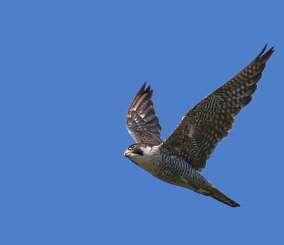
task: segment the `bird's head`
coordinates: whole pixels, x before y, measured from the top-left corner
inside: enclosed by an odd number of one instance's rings
[[[135,160],[135,159],[143,157],[144,153],[143,148],[141,144],[132,144],[134,145],[130,145],[124,152],[124,156],[125,156],[131,159],[131,160]]]

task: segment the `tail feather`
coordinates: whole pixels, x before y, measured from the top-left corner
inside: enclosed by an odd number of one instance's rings
[[[209,194],[208,195],[217,200],[223,203],[232,207],[240,207],[240,205],[236,202],[228,197],[217,189],[215,187],[211,186],[208,191],[209,191]]]

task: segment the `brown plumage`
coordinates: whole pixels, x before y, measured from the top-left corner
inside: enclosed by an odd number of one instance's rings
[[[205,179],[201,174],[201,169],[205,167],[207,160],[219,142],[227,135],[233,124],[234,118],[240,111],[245,106],[250,102],[257,87],[257,83],[261,77],[266,64],[274,51],[273,47],[267,50],[265,45],[263,49],[252,62],[231,79],[200,102],[195,106],[185,115],[180,123],[168,139],[163,142],[160,137],[161,127],[153,106],[152,97],[153,92],[150,86],[143,85],[136,95],[128,110],[127,119],[127,126],[130,133],[137,143],[131,146],[125,151],[125,155],[138,165],[153,175],[166,182],[187,188],[204,195],[209,196],[232,207],[239,207],[239,204],[231,199],[221,192]]]
[[[162,142],[160,136],[161,127],[159,123],[159,120],[155,114],[155,112],[151,98],[153,93],[153,91],[150,87],[146,87],[146,83],[145,82],[136,95],[128,110],[127,117],[127,126],[129,131],[132,136],[136,141],[136,142],[143,143],[151,145],[158,145]]]
[[[266,51],[266,45],[256,58],[247,66],[235,76],[200,102],[188,112],[171,136],[164,142],[163,147],[170,151],[174,155],[180,156],[190,163],[194,168],[199,169],[204,168],[207,160],[219,141],[228,134],[228,132],[232,127],[235,116],[239,113],[241,109],[251,101],[253,94],[257,87],[257,83],[261,77],[267,60],[269,59],[274,51],[273,47]]]

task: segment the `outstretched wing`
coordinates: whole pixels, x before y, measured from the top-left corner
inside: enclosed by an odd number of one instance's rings
[[[145,82],[134,98],[128,110],[127,117],[127,127],[129,132],[134,139],[138,143],[144,143],[150,145],[158,145],[162,142],[160,138],[160,133],[161,127],[158,119],[155,112],[151,98],[152,98],[153,90],[148,85],[147,87]]]
[[[257,83],[261,77],[267,61],[274,51],[273,47],[266,51],[267,46],[266,45],[256,58],[246,67],[230,80],[207,97],[200,102],[185,115],[181,122],[171,136],[166,140],[162,146],[162,149],[169,151],[174,155],[180,156],[191,164],[195,168],[199,170],[205,167],[207,160],[219,141],[228,134],[228,132],[231,128],[235,117],[245,105],[249,103],[252,98],[252,95],[257,87]]]

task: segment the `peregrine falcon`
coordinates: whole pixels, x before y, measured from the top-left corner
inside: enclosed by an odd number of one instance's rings
[[[154,176],[168,183],[187,188],[204,195],[209,196],[232,207],[240,207],[238,203],[228,197],[211,184],[206,178],[201,175],[201,171],[205,166],[207,160],[220,140],[226,136],[231,128],[235,117],[240,111],[245,106],[251,101],[252,95],[257,87],[257,83],[261,77],[266,64],[274,51],[273,47],[267,50],[267,44],[253,61],[236,75],[188,111],[172,134],[164,142],[160,137],[161,128],[158,118],[155,113],[152,100],[153,90],[145,82],[134,98],[128,110],[127,117],[127,127],[130,134],[136,143],[130,146],[125,150],[124,155],[136,164]]]

